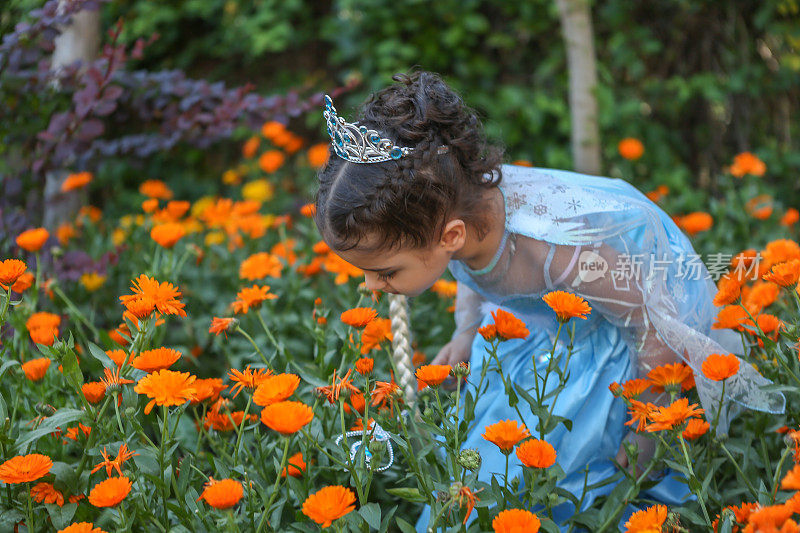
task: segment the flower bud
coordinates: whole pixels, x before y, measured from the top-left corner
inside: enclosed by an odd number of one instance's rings
[[[480,454],[477,449],[464,449],[459,452],[457,459],[458,464],[464,468],[471,471],[476,471],[480,468],[482,460]]]
[[[459,494],[463,486],[464,485],[460,482],[455,482],[449,487],[448,491],[451,498],[456,498]]]
[[[35,405],[35,410],[41,415],[47,417],[55,415],[56,409],[52,405],[46,404],[40,402]]]
[[[463,377],[467,377],[470,372],[470,364],[467,362],[460,362],[452,368],[452,375],[458,378]]]

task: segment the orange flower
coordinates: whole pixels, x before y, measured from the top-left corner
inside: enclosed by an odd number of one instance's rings
[[[516,455],[525,466],[536,468],[547,468],[553,465],[556,460],[556,452],[552,445],[543,440],[535,439],[528,439],[518,446],[516,450]]]
[[[488,324],[488,325],[478,328],[478,333],[482,335],[485,340],[491,342],[497,335],[497,329],[495,324]]]
[[[34,382],[41,380],[45,375],[52,361],[48,358],[44,357],[30,360],[21,365],[27,379]]]
[[[735,305],[730,305],[723,307],[719,312],[711,329],[734,329],[738,331],[743,330],[742,325],[747,318],[747,312],[741,306]]]
[[[80,522],[78,523],[74,523],[67,527],[58,531],[58,533],[107,533],[99,527],[95,528],[92,523],[88,522]],[[75,503],[74,501],[69,503]]]
[[[677,218],[676,224],[688,234],[693,236],[700,232],[709,230],[713,225],[713,219],[710,214],[703,212],[694,212]]]
[[[625,425],[632,426],[633,424],[637,424],[636,431],[640,431],[644,430],[646,425],[649,421],[649,417],[652,409],[656,407],[653,403],[648,403],[646,404],[640,401],[631,399],[630,402],[629,413],[632,419],[625,423]]]
[[[529,331],[524,323],[511,313],[500,309],[491,312],[496,330],[497,335],[505,340],[514,339],[524,339],[529,335]]]
[[[482,437],[498,446],[504,453],[510,453],[511,449],[521,440],[530,436],[528,429],[523,424],[519,424],[517,421],[505,420],[485,427],[485,432]]]
[[[261,252],[252,255],[242,262],[239,269],[239,275],[241,279],[255,280],[264,278],[268,276],[277,278],[281,278],[281,272],[283,265],[279,258],[272,254],[265,252]]]
[[[49,232],[44,228],[37,228],[33,229],[27,230],[17,236],[16,243],[19,247],[31,252],[38,252],[49,238]]]
[[[319,387],[316,388],[316,392],[321,395],[325,396],[330,403],[334,403],[338,400],[340,395],[343,390],[349,393],[360,393],[359,389],[352,385],[352,378],[351,380],[352,369],[349,369],[345,375],[337,378],[337,369],[333,372],[331,385]]]
[[[257,151],[260,144],[261,139],[257,136],[253,136],[248,139],[243,145],[242,149],[242,153],[243,157],[249,159],[253,157]]]
[[[328,486],[321,489],[307,498],[304,502],[302,508],[303,513],[324,528],[329,527],[333,521],[347,514],[355,509],[356,496],[350,489],[340,486]]]
[[[100,381],[88,382],[82,385],[82,391],[88,402],[92,404],[96,404],[104,398],[106,388],[105,384]]]
[[[248,312],[250,308],[258,309],[264,301],[277,298],[277,295],[269,293],[269,286],[265,285],[260,287],[254,284],[252,287],[247,287],[240,290],[237,294],[237,299],[230,305],[236,314],[243,314]]]
[[[144,414],[149,414],[154,405],[168,406],[173,405],[180,405],[194,398],[196,390],[194,386],[195,376],[185,373],[168,370],[159,370],[146,376],[140,380],[134,388],[135,392],[148,396],[151,400],[144,409]]]
[[[519,532],[532,533],[536,533],[540,530],[541,523],[536,515],[526,510],[518,509],[507,509],[499,513],[492,521],[492,526],[495,533],[515,533]]]
[[[337,274],[334,281],[338,285],[347,283],[350,277],[359,277],[364,275],[363,271],[347,262],[335,253],[330,253],[325,256],[325,259],[323,265],[326,271]]]
[[[300,214],[306,217],[311,218],[315,217],[316,211],[316,204],[312,202],[303,205],[300,209]]]
[[[355,366],[357,372],[363,375],[368,375],[373,371],[374,365],[374,359],[367,357],[362,357],[356,361]]]
[[[681,424],[689,418],[693,417],[697,417],[705,411],[699,408],[697,404],[693,404],[689,405],[687,398],[680,398],[667,407],[657,406],[650,410],[649,416],[652,421],[645,429],[649,432],[659,431],[667,429],[672,429]]]
[[[129,451],[126,442],[120,445],[116,459],[110,460],[105,445],[101,454],[104,460],[95,466],[91,472],[94,473],[105,467],[108,478],[111,477],[113,470],[116,470],[120,477],[122,474],[122,467],[126,461],[135,456],[139,455],[137,452]]]
[[[391,330],[391,320],[383,318],[376,318],[367,324],[361,334],[361,347],[360,352],[363,355],[374,349],[379,347],[381,342],[388,340],[390,341],[394,338]]]
[[[532,162],[527,160],[519,159],[518,160],[514,160],[511,164],[515,166],[533,167],[534,166]]]
[[[79,422],[78,426],[69,428],[68,427],[65,436],[66,438],[77,442],[79,437],[83,434],[83,437],[88,437],[91,432],[91,427],[88,427]],[[66,443],[66,439],[64,442]]]
[[[199,403],[206,400],[216,401],[219,397],[220,393],[228,387],[222,383],[222,379],[218,378],[208,378],[206,379],[196,379],[194,383],[196,391],[195,396],[191,403]]]
[[[793,259],[788,261],[773,265],[771,271],[763,276],[761,277],[766,281],[772,282],[783,287],[789,287],[798,283],[798,278],[800,275],[800,259]]]
[[[621,140],[618,144],[618,151],[622,157],[628,160],[637,160],[644,154],[644,147],[642,142],[635,138],[629,137]]]
[[[67,192],[84,187],[93,180],[93,174],[89,172],[70,173],[62,183],[61,188],[61,192]]]
[[[451,298],[456,296],[457,290],[457,282],[440,279],[435,282],[431,288],[431,291],[435,293],[444,298]]]
[[[586,319],[588,314],[591,312],[591,308],[584,299],[574,294],[559,290],[550,292],[542,298],[548,306],[550,306],[556,313],[560,322],[565,322],[572,318],[579,318]]]
[[[718,283],[718,291],[713,300],[714,306],[719,306],[730,305],[738,299],[741,293],[741,284],[737,279],[727,276],[723,276]]]
[[[6,461],[0,465],[0,481],[10,484],[15,484],[34,481],[48,474],[53,465],[52,461],[48,456],[34,453],[32,454],[16,456]]]
[[[219,334],[224,332],[226,339],[227,337],[227,332],[232,331],[236,327],[238,323],[237,319],[233,318],[223,318],[213,317],[211,326],[209,329],[209,333],[214,333],[218,336]]]
[[[151,198],[155,198],[163,200],[169,200],[173,197],[173,193],[165,183],[161,180],[151,179],[152,180],[147,180],[141,183],[139,187],[139,192],[145,196]]]
[[[780,286],[772,282],[759,281],[753,284],[752,289],[743,298],[743,304],[749,308],[751,316],[759,313],[762,309],[771,305],[775,302],[780,294]]]
[[[4,290],[8,290],[8,287],[15,284],[18,279],[24,274],[27,268],[26,264],[22,261],[17,259],[8,259],[0,262],[0,286],[2,286]]]
[[[745,211],[750,215],[759,220],[764,220],[770,217],[773,211],[773,199],[770,195],[762,194],[752,198],[745,203]]]
[[[715,353],[710,355],[703,361],[701,369],[704,375],[708,378],[715,381],[721,381],[730,377],[737,373],[739,369],[740,361],[735,355],[731,354],[724,355]]]
[[[117,349],[113,350],[109,350],[105,351],[106,355],[120,368],[123,364],[127,355],[126,351],[122,349]]]
[[[311,407],[300,402],[292,401],[284,401],[271,404],[265,407],[261,413],[261,421],[268,427],[273,430],[285,435],[293,434],[309,423],[310,423],[314,416]]]
[[[21,293],[31,287],[35,279],[34,274],[29,272],[26,272],[21,275],[13,285],[11,285],[11,290],[18,293]],[[52,293],[45,283],[45,287],[48,292],[49,297]],[[1,282],[0,286],[3,286]]]
[[[266,138],[272,141],[277,137],[283,135],[287,133],[286,127],[283,123],[276,121],[266,121],[262,126],[261,130],[261,134]]]
[[[94,486],[90,493],[88,498],[90,503],[97,507],[114,507],[127,497],[131,489],[131,481],[126,477],[111,477]]]
[[[111,339],[118,344],[124,346],[128,344],[130,340],[125,336],[130,337],[130,332],[128,327],[126,323],[121,323],[118,328],[108,331],[108,334]]]
[[[370,405],[375,406],[380,404],[379,409],[385,409],[388,401],[393,409],[393,402],[390,400],[397,399],[402,400],[399,387],[394,380],[393,373],[391,373],[391,381],[389,382],[377,381],[371,395],[371,400]]]
[[[151,238],[164,248],[171,249],[182,238],[187,234],[183,224],[170,222],[168,223],[160,224],[153,227],[150,233]]]
[[[691,418],[688,422],[686,427],[683,432],[683,437],[688,440],[693,440],[701,436],[707,432],[711,425],[706,421],[695,418]]]
[[[308,149],[307,157],[312,167],[319,168],[324,167],[329,158],[330,148],[328,143],[320,143],[312,146]]]
[[[40,482],[31,488],[30,493],[32,498],[39,503],[56,504],[60,507],[64,505],[64,499],[63,494],[54,487],[52,483],[44,482]]]
[[[629,399],[633,398],[637,398],[651,386],[652,382],[646,379],[631,379],[623,384],[621,393],[624,397]]]
[[[280,477],[284,478],[288,475],[294,477],[301,477],[302,473],[306,471],[307,465],[303,458],[302,452],[298,452],[288,459],[288,465],[283,470]]]
[[[131,366],[137,369],[150,373],[159,370],[169,368],[173,364],[180,359],[181,355],[179,351],[169,348],[162,347],[155,349],[142,351],[140,355],[135,358],[131,361]]]
[[[282,373],[267,378],[258,385],[253,394],[253,401],[256,405],[265,406],[286,400],[295,392],[300,382],[300,377],[294,374]]]
[[[796,242],[790,239],[778,239],[769,242],[761,255],[771,264],[775,264],[794,259],[800,258],[800,245]]]
[[[160,282],[143,274],[135,280],[131,280],[133,284],[130,288],[135,294],[119,296],[120,300],[123,304],[127,304],[127,302],[138,298],[145,297],[151,298],[160,314],[171,315],[175,314],[184,317],[187,315],[184,310],[185,304],[179,301],[181,293],[172,283],[166,282]]]
[[[788,208],[780,220],[780,224],[789,227],[797,223],[800,218],[800,211],[794,208]]]
[[[231,380],[235,382],[231,389],[234,398],[245,388],[253,391],[268,378],[272,373],[270,369],[258,369],[252,370],[249,364],[243,372],[232,368],[227,375]]]
[[[268,150],[261,155],[258,160],[258,164],[261,169],[262,170],[267,173],[273,173],[284,164],[285,157],[282,152],[275,150]]]
[[[648,372],[647,377],[653,382],[652,389],[654,393],[662,393],[666,389],[682,387],[685,389],[689,388],[683,384],[692,376],[692,370],[685,363],[679,362],[677,363],[662,365],[652,369]]]
[[[224,479],[217,481],[210,477],[208,482],[206,483],[205,488],[197,500],[204,499],[207,504],[217,509],[226,509],[231,507],[238,503],[243,496],[243,487],[241,483],[232,479]]]
[[[357,328],[365,327],[369,323],[377,317],[377,312],[375,309],[367,307],[359,307],[357,308],[353,308],[341,313],[340,319],[344,323]]]
[[[32,314],[26,322],[26,328],[30,331],[38,328],[47,329],[51,329],[58,328],[61,322],[61,317],[56,314],[45,312],[37,312]]]
[[[798,531],[796,525],[790,518],[795,510],[789,505],[773,505],[753,509],[748,519],[748,527],[744,530],[748,533],[753,532],[768,532],[778,531],[779,527],[781,531],[794,532]],[[784,530],[783,526],[788,522],[790,523],[790,528]]]
[[[764,162],[760,160],[757,156],[750,152],[743,152],[736,155],[733,162],[729,169],[730,173],[736,177],[742,177],[747,174],[759,177],[763,176],[766,171],[766,166]]]
[[[106,386],[106,392],[121,391],[121,385],[133,383],[132,380],[120,377],[120,369],[119,367],[114,371],[108,368],[104,368],[104,378],[101,378],[101,382]]]
[[[781,489],[786,490],[800,490],[800,464],[795,464],[793,468],[784,476],[781,482]]]
[[[449,376],[452,368],[450,365],[426,365],[418,368],[415,373],[418,381],[418,390],[421,390],[428,386],[438,386]]]
[[[663,524],[666,520],[668,511],[666,505],[658,505],[642,510],[638,511],[632,514],[628,521],[625,523],[626,533],[651,533],[660,532]]]

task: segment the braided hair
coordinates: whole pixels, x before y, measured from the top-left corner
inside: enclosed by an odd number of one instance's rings
[[[403,246],[425,248],[437,241],[446,221],[457,216],[471,226],[481,240],[487,232],[486,210],[484,204],[485,191],[498,185],[501,179],[502,148],[488,144],[479,118],[437,74],[424,71],[414,71],[409,74],[395,74],[392,79],[397,82],[372,95],[364,104],[357,123],[379,132],[399,145],[413,148],[412,153],[395,160],[378,163],[351,163],[337,156],[330,146],[328,163],[319,171],[315,221],[325,241],[335,250],[348,250],[356,247],[367,234],[380,238],[373,248],[380,250]],[[441,145],[449,147],[447,153],[438,154]]]

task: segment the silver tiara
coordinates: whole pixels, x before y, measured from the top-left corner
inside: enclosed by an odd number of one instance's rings
[[[397,146],[391,139],[381,137],[380,133],[357,123],[350,123],[338,115],[331,98],[326,93],[324,97],[325,107],[323,114],[327,124],[327,131],[331,139],[331,143],[336,154],[343,159],[355,163],[375,163],[398,159],[413,152],[413,148]],[[438,148],[437,154],[443,154],[449,151],[448,146],[443,145]]]

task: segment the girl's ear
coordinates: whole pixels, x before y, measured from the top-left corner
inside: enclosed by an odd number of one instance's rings
[[[440,240],[439,245],[443,247],[445,252],[454,252],[460,250],[464,245],[466,241],[466,226],[463,220],[459,219],[453,219],[448,222],[443,229],[442,236]]]

